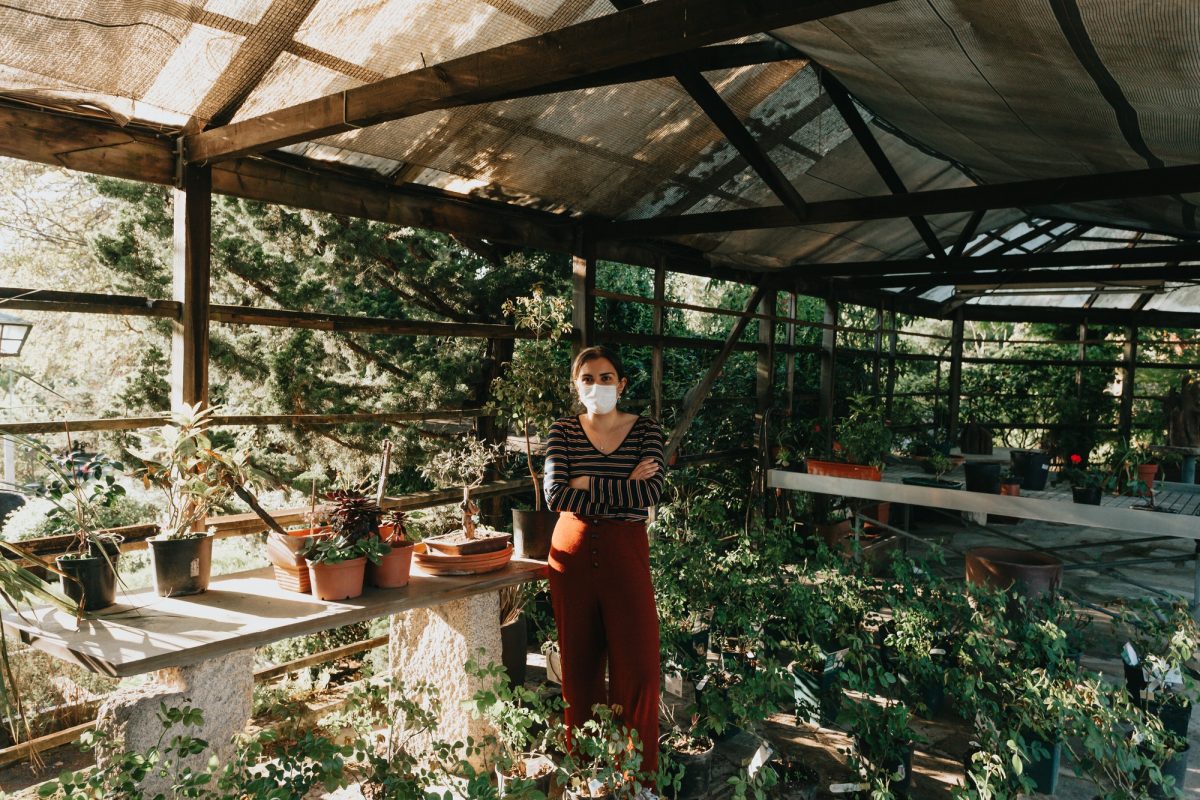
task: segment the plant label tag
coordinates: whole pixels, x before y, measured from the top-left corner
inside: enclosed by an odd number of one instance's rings
[[[771,758],[772,750],[768,742],[763,741],[759,746],[747,766],[747,773],[749,777],[753,778],[761,768]]]
[[[832,794],[843,794],[866,791],[869,789],[869,784],[863,783],[840,783],[838,784],[831,784],[829,788]]]
[[[678,672],[667,673],[664,677],[664,688],[667,693],[682,698],[684,693],[684,679],[682,673]]]
[[[930,655],[937,656],[942,656],[946,655],[946,650],[942,648],[932,648],[930,651]]]
[[[1136,667],[1139,663],[1139,659],[1137,654],[1130,642],[1126,642],[1122,649],[1122,657],[1125,663],[1126,664],[1131,667]]]
[[[834,652],[830,654],[827,659],[827,667],[831,669],[838,668],[844,666],[845,658],[849,651],[849,648],[845,648]]]
[[[704,690],[709,680],[710,676],[711,675],[707,674],[695,685],[695,691],[699,692]]]
[[[189,570],[190,577],[196,578],[200,575],[200,558],[191,559]]]

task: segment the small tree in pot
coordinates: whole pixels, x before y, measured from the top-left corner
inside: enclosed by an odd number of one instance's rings
[[[503,375],[495,379],[491,384],[492,401],[488,406],[506,426],[512,425],[524,439],[526,462],[534,497],[533,512],[513,509],[515,556],[542,559],[548,555],[551,534],[558,517],[557,512],[543,510],[542,480],[534,461],[531,434],[544,439],[554,421],[570,403],[569,385],[558,377],[564,374],[567,364],[561,345],[562,336],[571,330],[568,319],[569,305],[565,298],[546,295],[540,286],[535,286],[532,295],[507,301],[503,307],[505,314],[513,319],[516,329],[532,332],[533,338],[516,341],[514,356]]]
[[[236,494],[245,495],[247,485],[266,485],[267,476],[250,466],[250,448],[243,442],[225,448],[215,443],[208,429],[217,408],[204,409],[200,403],[172,414],[168,424],[140,437],[138,446],[128,451],[138,465],[133,473],[148,488],[157,488],[164,502],[163,515],[159,521],[160,533],[148,542],[155,573],[155,587],[160,596],[182,596],[207,591],[211,574],[213,533],[203,529],[203,524],[212,509],[223,505]]]
[[[428,463],[420,468],[422,474],[440,488],[463,487],[462,527],[460,531],[424,539],[423,544],[439,551],[454,555],[465,555],[503,550],[511,539],[510,533],[476,529],[475,518],[478,508],[471,498],[471,490],[482,484],[489,466],[502,454],[503,445],[488,445],[468,433],[463,438],[459,446],[435,452]]]

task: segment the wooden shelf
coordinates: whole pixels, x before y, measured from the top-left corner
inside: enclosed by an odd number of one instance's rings
[[[18,614],[9,609],[3,613],[4,624],[19,632],[22,642],[100,674],[125,677],[170,667],[184,666],[249,648],[414,609],[433,606],[545,577],[547,568],[543,561],[514,560],[506,569],[483,575],[459,577],[433,577],[424,574],[414,565],[410,586],[393,590],[367,589],[359,599],[332,603],[278,588],[269,568],[214,578],[208,593],[187,597],[159,598],[152,589],[126,595],[119,592],[117,604],[89,619],[79,620],[54,608],[41,607]]]

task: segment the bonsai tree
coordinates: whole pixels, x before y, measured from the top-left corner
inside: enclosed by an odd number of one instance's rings
[[[461,504],[463,537],[471,541],[476,538],[474,516],[479,510],[470,497],[471,490],[482,484],[489,466],[502,454],[503,445],[488,445],[468,433],[460,441],[458,446],[436,452],[426,464],[420,468],[421,473],[439,488],[462,487],[463,499]]]
[[[560,345],[562,338],[571,328],[568,318],[569,304],[565,298],[546,295],[540,286],[535,286],[531,296],[508,300],[503,307],[504,313],[513,319],[516,330],[530,331],[534,338],[518,340],[514,347],[514,355],[504,374],[494,380],[491,386],[492,401],[487,406],[499,419],[514,426],[524,438],[527,469],[532,480],[535,510],[542,510],[542,482],[533,458],[532,433],[543,439],[562,409],[569,406],[568,384],[559,379],[566,367]]]
[[[250,449],[244,441],[229,447],[221,447],[214,442],[209,430],[212,419],[220,410],[215,407],[206,408],[198,404],[171,414],[168,424],[140,436],[138,445],[128,451],[137,465],[132,474],[141,479],[144,486],[158,488],[164,503],[158,538],[172,540],[206,536],[202,524],[213,508],[221,507],[235,495],[244,496],[246,485],[267,485],[269,478],[250,464]]]

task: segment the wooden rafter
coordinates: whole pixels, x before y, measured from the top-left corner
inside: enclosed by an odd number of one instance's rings
[[[485,103],[536,87],[675,54],[761,32],[878,5],[892,0],[763,0],[748,4],[716,0],[659,0],[653,4],[594,18],[551,32],[513,42],[377,82],[302,103],[264,115],[185,137],[185,152],[189,161],[213,161],[267,150],[440,109]]]
[[[926,289],[941,285],[957,285],[961,288],[993,288],[1018,285],[1026,288],[1059,286],[1122,285],[1136,286],[1146,282],[1163,281],[1194,281],[1200,279],[1200,265],[1181,266],[1173,264],[1165,266],[1138,268],[1109,267],[1093,269],[1047,269],[976,273],[949,277],[942,274],[914,276],[857,279],[861,286],[877,288],[901,286]]]
[[[1200,164],[1181,166],[1046,179],[917,192],[908,194],[861,197],[809,203],[803,222],[807,224],[846,222],[924,216],[1005,208],[1021,208],[1200,192]],[[782,205],[758,208],[682,215],[596,224],[593,234],[600,239],[650,239],[658,237],[793,227],[796,223],[794,213]]]
[[[853,99],[841,83],[827,70],[819,69],[820,82],[827,90],[835,106],[864,152],[889,190],[895,195],[908,195],[909,191],[856,107]],[[912,215],[909,219],[930,252],[939,259],[945,257],[946,253],[928,222],[922,216]]]

